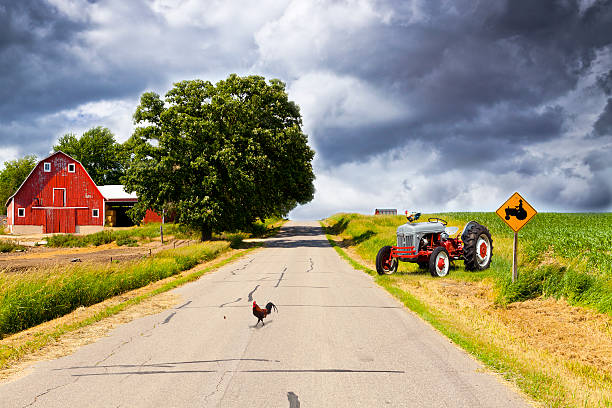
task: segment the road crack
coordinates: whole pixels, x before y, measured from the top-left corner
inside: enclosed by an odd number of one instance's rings
[[[279,285],[283,278],[286,271],[287,271],[287,267],[285,266],[278,281],[275,286],[275,287],[279,287]]]
[[[260,285],[257,285],[248,295],[248,302],[253,301],[253,296],[252,298],[253,293],[257,290]]]
[[[234,301],[225,303],[220,305],[219,308],[221,308],[225,306],[226,305],[239,302],[242,298],[238,297],[240,298],[238,298]]]
[[[77,377],[76,379],[70,382],[57,386],[49,388],[45,391],[35,396],[33,401],[28,404],[23,406],[23,408],[26,408],[31,406],[35,404],[39,398],[53,391],[66,386],[73,384],[77,381],[78,381],[80,377]]]
[[[252,258],[247,262],[242,266],[242,267],[235,269],[229,272],[233,275],[236,275],[236,272],[241,271],[245,269],[253,262],[254,258]]]

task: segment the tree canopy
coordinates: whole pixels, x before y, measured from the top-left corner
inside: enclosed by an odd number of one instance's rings
[[[37,163],[37,159],[35,155],[28,155],[23,158],[4,162],[4,169],[0,173],[0,205],[2,210],[2,214],[6,214],[6,202],[10,196],[12,196],[21,185],[25,179],[30,173]]]
[[[130,165],[123,180],[127,191],[137,191],[139,201],[133,212],[133,219],[141,219],[147,207],[160,211],[170,204],[176,209],[178,221],[201,230],[203,239],[208,239],[213,231],[240,229],[249,225],[252,221],[272,216],[285,215],[298,204],[303,204],[312,200],[314,194],[312,162],[314,153],[307,143],[307,137],[302,131],[299,107],[288,99],[284,83],[275,79],[268,82],[261,76],[242,77],[232,74],[227,79],[214,84],[201,80],[190,80],[176,83],[163,100],[158,94],[149,92],[142,95],[134,116],[135,123],[140,125],[126,145],[132,151]]]
[[[80,162],[84,167],[97,185],[120,184],[120,177],[125,174],[124,167],[124,150],[121,144],[117,143],[113,134],[108,128],[99,126],[86,131],[79,139],[75,134],[71,133],[66,134],[59,139],[57,145],[53,146],[54,151],[61,151],[69,155]]]

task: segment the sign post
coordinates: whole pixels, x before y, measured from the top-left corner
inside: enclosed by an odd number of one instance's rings
[[[518,276],[517,268],[518,262],[517,256],[518,242],[518,231],[538,213],[517,191],[495,212],[514,232],[513,247],[512,278],[512,282],[515,282]]]

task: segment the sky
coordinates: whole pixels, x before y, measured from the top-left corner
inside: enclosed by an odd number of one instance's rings
[[[289,97],[300,106],[304,130],[315,153],[315,199],[291,212],[293,219],[320,219],[338,212],[373,213],[375,208],[397,208],[399,212],[494,211],[516,190],[538,211],[585,212],[612,211],[612,0],[442,0],[260,0],[256,1],[146,0],[0,0],[0,164],[32,153],[43,159],[62,135],[71,132],[79,135],[96,125],[109,128],[120,143],[128,139],[134,130],[132,118],[142,92],[153,91],[163,96],[178,81],[197,78],[217,82],[232,73],[277,78],[286,83]]]

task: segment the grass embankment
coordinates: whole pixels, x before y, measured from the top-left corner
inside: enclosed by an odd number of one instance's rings
[[[0,337],[20,331],[71,312],[80,306],[88,306],[117,295],[189,269],[201,262],[212,259],[229,248],[229,243],[224,241],[201,243],[186,247],[162,251],[149,258],[127,264],[112,263],[107,265],[92,264],[78,265],[67,268],[58,267],[48,270],[18,274],[0,275]]]
[[[374,261],[377,251],[384,245],[394,244],[396,227],[406,221],[400,216],[365,216],[354,214],[338,214],[326,220],[327,232],[334,235],[336,250],[356,267],[374,275],[378,283],[452,340],[513,382],[529,395],[550,407],[578,406],[601,407],[612,406],[612,370],[610,351],[612,343],[612,329],[609,317],[601,317],[592,312],[575,310],[561,302],[541,300],[547,296],[566,299],[571,303],[586,306],[609,314],[611,301],[610,240],[612,236],[612,214],[538,214],[519,234],[519,280],[513,285],[510,279],[512,232],[495,214],[479,213],[448,213],[434,215],[448,220],[450,225],[463,226],[466,221],[475,219],[488,227],[493,235],[494,255],[491,268],[481,272],[465,272],[462,262],[457,263],[446,279],[433,278],[413,264],[401,263],[397,274],[379,277],[374,270]],[[339,247],[344,247],[358,263]],[[537,298],[523,303],[512,303]],[[572,309],[569,316],[562,315]]]

